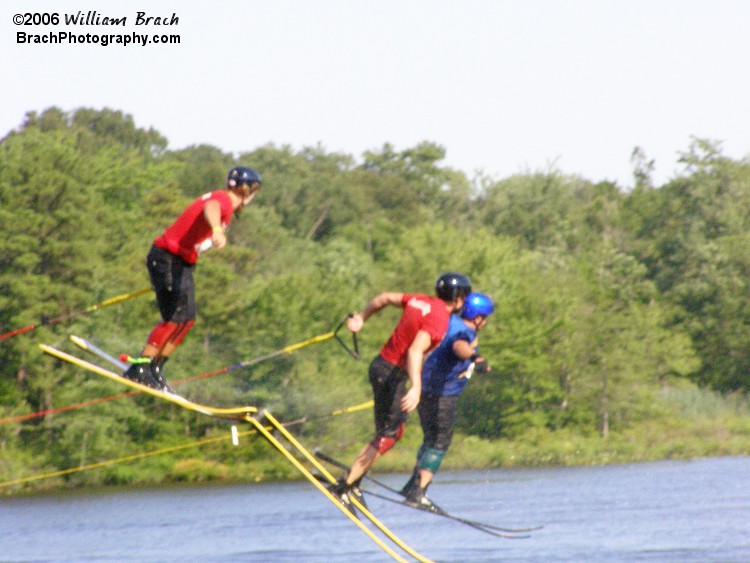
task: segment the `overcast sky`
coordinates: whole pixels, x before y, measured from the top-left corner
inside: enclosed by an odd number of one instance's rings
[[[656,163],[655,181],[658,185],[680,173],[679,153],[687,151],[693,136],[721,141],[725,155],[737,159],[750,156],[750,2],[742,0],[462,0],[221,0],[77,1],[5,0],[0,8],[0,75],[3,81],[0,109],[0,137],[21,124],[26,113],[56,106],[68,111],[79,107],[110,108],[131,114],[140,127],[154,127],[168,139],[170,149],[205,143],[236,154],[269,143],[297,148],[320,144],[328,152],[342,152],[360,159],[362,152],[390,143],[401,151],[427,139],[447,148],[446,164],[473,177],[478,170],[498,180],[519,172],[555,169],[594,181],[613,180],[625,189],[633,185],[630,155],[637,145]],[[37,34],[58,33],[179,34],[179,45],[18,44],[18,32]],[[31,12],[63,15],[96,10],[98,17],[127,18],[125,26],[14,26],[13,15]],[[137,11],[169,19],[175,13],[179,20],[174,26],[135,25]]]

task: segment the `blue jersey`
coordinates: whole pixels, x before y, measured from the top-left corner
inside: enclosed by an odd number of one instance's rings
[[[443,396],[452,396],[460,394],[468,381],[466,374],[467,370],[471,364],[471,359],[461,359],[456,356],[453,350],[453,344],[458,340],[463,340],[467,342],[477,351],[478,340],[476,331],[466,325],[458,315],[451,315],[447,332],[441,343],[424,362],[422,372],[422,393]]]

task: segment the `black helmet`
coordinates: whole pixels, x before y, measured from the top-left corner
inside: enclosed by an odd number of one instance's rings
[[[441,275],[438,279],[435,286],[436,295],[441,299],[445,301],[452,301],[461,296],[466,297],[471,291],[471,283],[468,277],[462,274],[454,272],[448,272]]]
[[[227,185],[230,187],[237,187],[244,183],[250,185],[255,182],[256,182],[262,185],[261,175],[253,169],[241,166],[236,166],[229,171],[227,178]]]

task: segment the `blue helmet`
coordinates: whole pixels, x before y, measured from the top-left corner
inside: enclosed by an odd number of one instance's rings
[[[241,185],[244,183],[250,185],[256,182],[262,185],[261,175],[253,169],[241,166],[236,166],[229,171],[227,178],[227,185],[230,187],[236,187]]]
[[[492,299],[483,293],[474,292],[469,294],[462,309],[460,314],[463,319],[471,320],[481,315],[488,316],[494,312],[494,305]]]
[[[452,301],[461,296],[465,297],[471,293],[471,283],[468,277],[462,274],[454,272],[446,272],[441,275],[436,282],[435,290],[438,297],[445,301]]]

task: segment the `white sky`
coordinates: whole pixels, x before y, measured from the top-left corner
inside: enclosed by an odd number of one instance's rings
[[[656,164],[655,182],[661,184],[679,173],[678,154],[687,151],[692,136],[721,141],[725,155],[739,160],[750,154],[750,2],[742,0],[312,0],[151,0],[147,2],[72,0],[4,0],[0,9],[0,137],[21,124],[26,112],[57,106],[67,111],[81,107],[110,108],[131,114],[139,127],[154,127],[168,139],[170,149],[205,143],[236,154],[271,142],[295,148],[321,144],[326,151],[347,153],[359,160],[363,151],[379,148],[388,141],[401,151],[425,140],[436,142],[448,150],[444,164],[463,171],[472,178],[477,170],[498,179],[528,171],[555,169],[594,181],[614,180],[624,189],[633,185],[630,152],[639,145]],[[180,45],[30,45],[16,43],[18,31],[38,34],[56,30],[80,33],[179,33]],[[15,26],[12,15],[27,12],[68,14],[95,9],[101,17],[127,17],[126,27]],[[138,10],[150,16],[179,16],[179,25],[171,27],[134,26]]]

